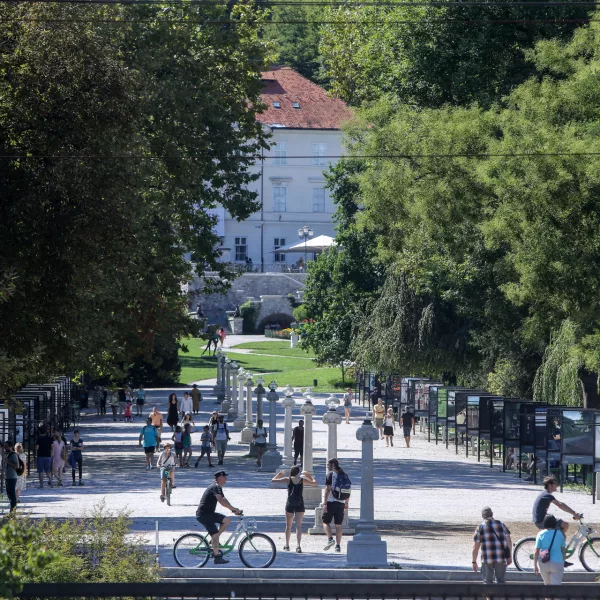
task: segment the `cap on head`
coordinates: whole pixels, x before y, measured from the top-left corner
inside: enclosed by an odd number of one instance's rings
[[[482,513],[481,513],[483,518],[489,518],[493,517],[493,512],[491,508],[489,507],[485,507],[482,509]]]
[[[220,470],[214,473],[214,478],[217,479],[222,476],[228,477],[228,473],[227,472],[223,470]]]

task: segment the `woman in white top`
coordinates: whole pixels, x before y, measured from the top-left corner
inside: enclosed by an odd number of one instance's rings
[[[175,459],[175,455],[171,451],[171,445],[168,441],[164,446],[163,452],[159,456],[157,462],[157,466],[160,470],[161,482],[161,491],[160,498],[163,503],[165,499],[166,481],[167,474],[170,478],[173,489],[177,486],[174,485]]]
[[[59,433],[55,433],[52,449],[52,472],[58,481],[58,486],[62,486],[62,475],[65,462],[66,446]]]
[[[350,418],[352,403],[352,389],[349,387],[343,397],[344,404],[345,418],[346,424],[350,424]]]
[[[25,466],[25,470],[22,475],[17,477],[16,492],[16,496],[19,503],[19,497],[21,492],[26,490],[26,482],[28,474],[27,467],[27,456],[24,451],[23,445],[20,443],[15,444],[15,451]]]
[[[262,464],[262,457],[266,449],[267,439],[267,429],[263,425],[263,421],[259,419],[257,422],[257,426],[255,427],[253,435],[254,443],[257,454],[257,465],[260,467]]]
[[[388,408],[387,412],[384,419],[384,434],[386,442],[386,446],[393,446],[393,439],[395,427],[396,423],[395,422],[392,408]]]

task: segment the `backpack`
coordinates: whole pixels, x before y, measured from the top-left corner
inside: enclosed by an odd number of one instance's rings
[[[19,466],[14,469],[17,475],[17,476],[21,476],[24,474],[25,470],[25,465],[21,458],[20,457],[16,452],[11,453],[17,455],[18,465]]]
[[[332,494],[335,499],[340,500],[345,500],[349,498],[351,494],[351,481],[346,473],[338,474],[335,482],[335,486],[332,486]]]

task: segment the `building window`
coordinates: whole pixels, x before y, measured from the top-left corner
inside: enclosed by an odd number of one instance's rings
[[[287,142],[278,142],[273,146],[274,156],[273,165],[287,165]]]
[[[235,237],[235,260],[245,262],[248,256],[247,251],[247,237]]]
[[[273,212],[286,212],[287,208],[287,189],[285,186],[277,185],[273,187]]]
[[[312,146],[312,164],[322,166],[326,165],[327,148],[327,144],[323,143],[313,143]]]
[[[312,207],[313,212],[325,212],[325,204],[326,194],[324,188],[313,188],[312,201],[313,199],[313,209]]]
[[[274,238],[274,249],[275,251],[282,247],[286,245],[286,238]],[[278,263],[282,263],[286,262],[286,254],[279,253],[275,252],[274,255],[274,262]]]

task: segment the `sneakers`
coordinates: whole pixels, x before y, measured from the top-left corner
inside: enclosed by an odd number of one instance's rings
[[[165,497],[164,495],[160,495],[160,499],[162,503],[163,502],[165,501]]]
[[[220,555],[214,557],[214,564],[227,564],[230,562],[224,558],[222,553],[218,554]]]
[[[146,468],[146,470],[150,470],[151,469],[150,465],[147,465]]]
[[[299,545],[296,549],[296,553],[302,553],[302,550],[300,546]]]
[[[337,553],[341,553],[341,548],[339,544],[336,544],[335,548],[335,552]]]
[[[335,542],[333,538],[330,538],[327,543],[324,547],[324,550],[329,550],[333,545],[334,547]]]
[[[288,551],[290,550],[289,546],[284,546],[283,549],[284,551]]]
[[[81,480],[79,480],[79,486],[83,486],[84,484],[85,483]]]

